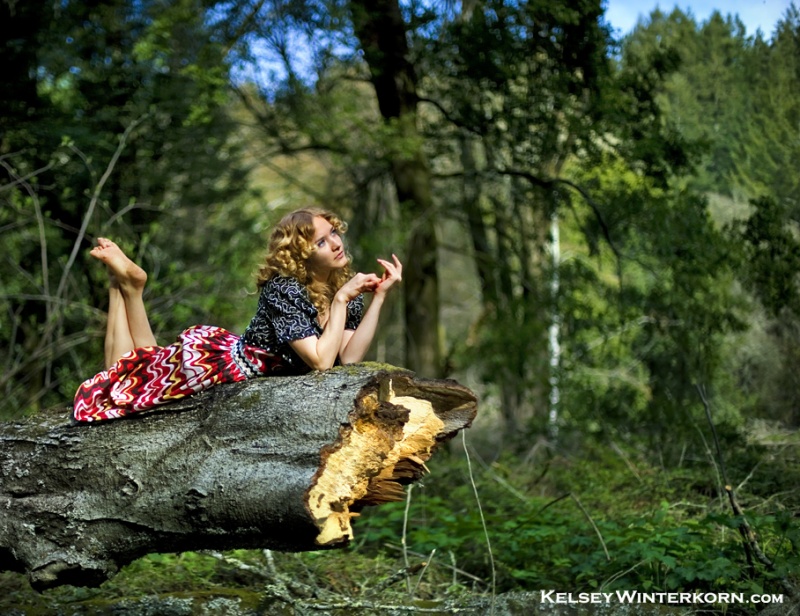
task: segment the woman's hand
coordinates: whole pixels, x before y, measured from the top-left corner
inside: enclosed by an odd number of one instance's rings
[[[381,278],[374,274],[357,273],[346,283],[340,288],[336,294],[336,298],[344,302],[348,302],[354,299],[362,293],[369,292],[375,292],[381,283]]]
[[[378,263],[385,269],[381,278],[372,273],[357,273],[346,283],[340,288],[336,295],[336,299],[345,303],[351,301],[363,293],[374,293],[382,297],[396,284],[402,280],[402,265],[397,256],[392,254],[393,262],[377,258]]]
[[[393,263],[382,259],[377,259],[378,263],[384,268],[384,272],[375,291],[375,295],[384,295],[396,284],[402,281],[402,264],[396,255],[392,254]]]
[[[378,259],[378,263],[384,268],[384,274],[379,278],[373,274],[357,274],[365,277],[359,281],[363,286],[363,290],[375,292],[360,323],[355,331],[347,331],[340,347],[339,358],[343,364],[355,363],[363,360],[374,337],[378,327],[381,309],[388,291],[402,280],[402,265],[397,256],[392,254],[392,262],[386,260]]]

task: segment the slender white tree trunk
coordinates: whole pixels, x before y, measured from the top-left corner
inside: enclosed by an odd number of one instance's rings
[[[549,381],[550,385],[549,404],[549,429],[552,436],[556,436],[558,431],[557,423],[558,419],[560,396],[559,378],[558,371],[561,353],[560,342],[560,326],[561,318],[554,304],[559,292],[560,239],[558,215],[554,212],[551,223],[551,250],[553,271],[551,281],[551,293],[554,303],[549,331],[550,375]]]

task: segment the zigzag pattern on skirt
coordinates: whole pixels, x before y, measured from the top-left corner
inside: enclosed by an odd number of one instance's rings
[[[243,344],[238,336],[222,328],[202,325],[192,327],[181,333],[175,343],[162,347],[156,346],[137,348],[123,356],[112,366],[84,382],[78,389],[74,398],[73,415],[77,421],[88,422],[117,418],[176,400],[209,388],[220,383],[235,382],[277,370],[282,363],[279,357],[259,348]]]

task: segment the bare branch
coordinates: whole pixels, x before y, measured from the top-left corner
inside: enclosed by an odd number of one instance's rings
[[[60,297],[63,292],[68,275],[76,258],[92,215],[99,199],[105,184],[111,175],[132,131],[148,116],[145,114],[130,123],[119,139],[119,143],[100,180],[95,187],[90,200],[89,206],[83,220],[68,260],[63,272],[58,288],[55,296]]]
[[[13,177],[14,181],[10,183],[0,187],[0,192],[6,191],[28,182],[31,179],[53,167],[53,163],[51,162],[44,166],[23,176],[18,175],[12,171],[13,168],[5,160],[11,156],[7,155],[0,158],[0,163]]]

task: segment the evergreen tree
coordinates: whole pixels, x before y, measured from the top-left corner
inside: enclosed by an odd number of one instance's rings
[[[778,23],[772,39],[769,43],[757,38],[752,48],[747,72],[748,82],[742,89],[747,105],[736,124],[736,139],[731,148],[735,166],[735,179],[749,197],[757,198],[769,196],[787,204],[789,217],[796,222],[800,222],[800,181],[794,171],[800,159],[800,12],[793,3],[787,10],[783,19]]]

